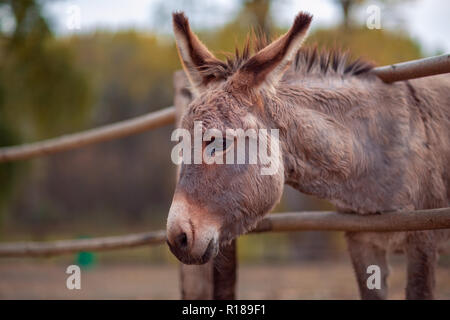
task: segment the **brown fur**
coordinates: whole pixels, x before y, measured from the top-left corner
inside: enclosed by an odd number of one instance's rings
[[[182,165],[176,194],[182,194],[221,222],[220,243],[226,243],[252,228],[280,200],[284,182],[305,193],[329,200],[341,211],[366,214],[407,209],[426,209],[450,206],[450,76],[446,75],[390,84],[385,84],[372,73],[370,64],[359,61],[348,63],[345,56],[337,52],[319,53],[315,50],[301,50],[291,57],[287,54],[290,41],[303,41],[296,38],[305,34],[311,17],[305,14],[300,14],[287,34],[251,57],[247,45],[243,54],[225,64],[213,62],[185,71],[209,79],[209,85],[196,88],[200,93],[190,105],[182,120],[182,127],[192,131],[194,121],[202,120],[206,128],[276,128],[280,130],[282,169],[273,176],[260,176],[259,165]],[[363,298],[385,298],[387,294],[387,252],[400,248],[406,252],[408,259],[407,298],[433,298],[434,267],[437,257],[438,244],[449,237],[449,230],[397,233],[347,233],[350,254]],[[382,270],[383,281],[381,290],[369,290],[366,286],[366,269],[369,264],[378,264]],[[257,121],[248,121],[249,115]]]

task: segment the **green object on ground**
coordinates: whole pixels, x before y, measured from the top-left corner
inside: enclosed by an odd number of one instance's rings
[[[82,268],[88,268],[93,266],[94,264],[95,266],[95,254],[91,252],[79,252],[77,256],[77,265],[78,265]]]
[[[91,268],[95,265],[96,261],[96,254],[92,252],[90,252],[82,251],[77,254],[76,259],[76,264],[81,268],[86,269]],[[90,237],[88,236],[81,236],[77,238],[85,239]]]

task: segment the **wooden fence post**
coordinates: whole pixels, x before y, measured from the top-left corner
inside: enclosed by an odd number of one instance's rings
[[[206,300],[213,299],[235,299],[236,269],[236,244],[234,240],[231,244],[221,249],[218,257],[203,265],[187,265],[181,264],[180,272],[181,298],[195,300],[202,299]],[[192,99],[192,95],[189,87],[188,80],[183,71],[177,71],[174,75],[174,86],[175,90],[174,103],[176,110],[176,126],[178,126],[182,114],[188,104]]]
[[[235,299],[235,295],[237,278],[237,259],[236,240],[233,240],[231,244],[221,248],[218,256],[214,258],[213,267],[213,278],[214,282],[213,299],[218,300],[231,300]]]

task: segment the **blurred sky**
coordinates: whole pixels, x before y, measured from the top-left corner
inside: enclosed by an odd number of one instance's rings
[[[53,22],[54,29],[57,34],[63,35],[75,32],[89,32],[98,28],[113,30],[135,28],[141,30],[156,30],[160,32],[170,32],[170,12],[177,10],[183,10],[189,16],[194,29],[199,28],[217,27],[232,19],[239,9],[241,1],[237,0],[205,0],[201,1],[185,0],[94,0],[62,0],[45,2],[45,13]],[[419,41],[423,47],[425,54],[431,55],[438,51],[450,53],[450,0],[407,0],[401,1],[396,5],[388,7],[381,7],[381,20],[382,28],[400,28],[408,32],[411,36]],[[314,15],[313,27],[330,26],[338,23],[341,18],[341,13],[334,0],[275,0],[272,9],[273,16],[278,25],[288,27],[298,11],[303,10],[308,11]],[[68,22],[73,11],[74,4],[80,10],[80,29],[68,29]],[[361,24],[365,24],[368,14],[366,10],[369,5],[375,3],[370,1],[355,14]]]

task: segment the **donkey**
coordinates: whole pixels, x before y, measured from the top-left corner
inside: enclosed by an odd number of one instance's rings
[[[216,58],[191,31],[187,18],[181,13],[173,13],[173,27],[179,55],[193,91],[193,99],[181,119],[181,127],[193,133],[195,121],[202,121],[202,130],[213,128],[224,131],[228,128],[241,129],[279,128],[279,149],[274,155],[280,164],[273,175],[261,175],[260,164],[182,164],[167,222],[167,242],[173,254],[184,264],[202,264],[217,255],[220,246],[229,243],[239,235],[251,230],[280,200],[285,183],[304,193],[328,200],[335,205],[338,211],[364,215],[377,214],[381,212],[438,208],[450,206],[450,76],[444,75],[390,84],[384,83],[372,72],[372,64],[359,60],[350,62],[346,55],[338,51],[324,52],[301,48],[313,17],[300,11],[289,31],[270,44],[257,40],[252,53],[248,42],[242,52],[224,62]],[[435,282],[434,271],[440,243],[449,238],[449,230],[406,232],[347,232],[346,237],[361,296],[365,299],[383,299],[387,297],[387,252],[403,249],[408,259],[406,297],[410,299],[432,299]],[[381,269],[381,289],[367,289],[367,267],[375,264]],[[224,156],[230,149],[225,138],[202,142],[202,149],[213,143],[215,152]]]

